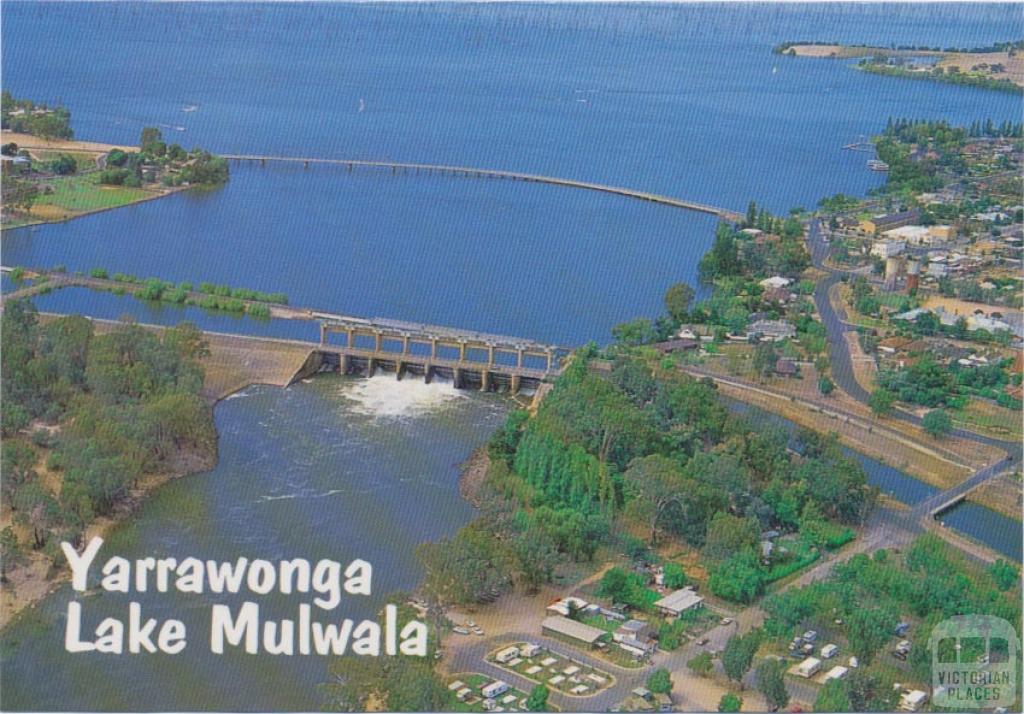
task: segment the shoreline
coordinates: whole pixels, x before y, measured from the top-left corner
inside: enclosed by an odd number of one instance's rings
[[[309,352],[303,344],[281,342],[270,359],[255,364],[251,354],[247,363],[238,362],[241,353],[247,350],[245,342],[254,338],[204,332],[205,338],[209,341],[211,354],[201,362],[205,370],[203,396],[213,410],[228,397],[248,387],[259,384],[284,388],[292,382],[294,376],[302,367]],[[38,604],[70,579],[68,568],[60,568],[54,573],[48,558],[40,551],[30,550],[27,555],[29,563],[12,570],[0,593],[0,635],[17,619],[32,611]],[[186,453],[180,454],[178,468],[159,474],[145,474],[140,477],[138,486],[130,490],[128,496],[117,505],[111,515],[97,519],[85,529],[85,541],[94,536],[105,537],[115,528],[126,522],[160,487],[178,479],[199,475],[213,470],[219,461],[219,432],[214,429],[214,448],[209,455]],[[92,320],[99,334],[116,328],[117,322]],[[54,319],[53,315],[40,313],[41,323]],[[163,326],[144,325],[147,329],[164,330]],[[296,368],[292,360],[301,358]]]
[[[459,496],[479,510],[481,506],[480,490],[483,486],[490,465],[490,461],[486,444],[476,448],[466,460],[461,464],[458,484]]]
[[[18,145],[19,150],[26,150],[31,154],[42,152],[58,154],[63,153],[95,155],[96,159],[114,150],[129,152],[138,152],[138,147],[72,139],[68,140],[48,140],[29,134],[7,131],[2,131],[0,135],[0,143],[14,143]],[[0,232],[41,225],[66,223],[77,218],[127,207],[166,197],[187,190],[191,187],[158,187],[142,187],[137,189],[148,194],[122,204],[79,210],[68,210],[49,204],[44,205],[54,208],[54,213],[63,215],[52,217],[41,216],[29,209],[26,222],[15,225],[0,224]]]

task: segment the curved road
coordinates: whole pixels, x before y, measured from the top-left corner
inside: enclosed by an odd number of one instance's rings
[[[823,236],[820,219],[811,219],[808,231],[808,242],[813,265],[830,275],[817,283],[813,296],[819,314],[828,334],[829,356],[832,376],[837,385],[857,401],[867,404],[870,395],[855,378],[850,354],[845,337],[846,332],[856,329],[837,313],[829,298],[831,288],[851,273],[832,269],[824,263],[830,249]],[[952,434],[963,439],[994,447],[1005,454],[1005,458],[978,471],[956,487],[939,493],[915,505],[912,511],[915,520],[926,515],[931,515],[934,509],[965,493],[1020,461],[1022,457],[1022,446],[1019,442],[999,440],[962,429],[954,429]],[[921,417],[897,409],[891,416],[921,427]]]

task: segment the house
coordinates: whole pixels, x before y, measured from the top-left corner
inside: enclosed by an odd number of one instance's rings
[[[648,622],[632,619],[622,624],[612,635],[614,641],[620,644],[622,648],[635,654],[646,655],[657,650],[657,641],[655,637],[655,628]]]
[[[703,606],[703,597],[697,596],[694,589],[690,587],[685,587],[666,596],[654,603],[655,608],[664,615],[671,618],[679,618],[684,612]]]
[[[821,662],[819,659],[812,657],[808,657],[798,665],[795,674],[804,678],[810,678],[820,670],[821,666]]]
[[[870,251],[870,255],[885,259],[901,254],[904,250],[906,245],[905,241],[893,240],[880,240],[874,242]]]
[[[790,301],[793,297],[794,294],[784,288],[771,287],[764,290],[761,295],[762,302],[771,303],[777,303],[784,304]]]
[[[748,328],[748,334],[767,341],[778,341],[795,337],[797,332],[795,327],[789,323],[783,320],[775,320],[761,319],[750,324]]]
[[[781,276],[773,276],[760,281],[759,285],[763,288],[783,288],[789,286],[793,282],[789,279]]]
[[[685,351],[699,348],[699,342],[695,339],[681,338],[679,339],[656,343],[654,346],[661,354],[668,354],[677,351]]]
[[[503,694],[509,690],[510,686],[502,680],[497,680],[481,688],[481,695],[488,699],[492,699]]]
[[[859,229],[864,232],[873,234],[915,223],[919,218],[919,212],[915,209],[893,214],[877,216],[867,219],[859,221]]]
[[[911,690],[904,692],[901,696],[900,705],[900,709],[904,711],[914,712],[918,711],[923,704],[927,702],[928,696],[926,692],[919,690]]]
[[[877,349],[881,352],[892,355],[902,351],[905,346],[911,343],[909,339],[897,336],[893,336],[880,341],[877,345]]]
[[[558,600],[551,604],[546,608],[549,613],[553,615],[559,615],[565,617],[569,617],[574,611],[582,613],[586,615],[594,614],[599,610],[598,606],[593,605],[582,599],[574,596],[568,596]]]
[[[781,358],[777,360],[774,370],[777,375],[789,378],[796,377],[798,373],[797,365],[790,359]]]
[[[933,241],[954,241],[957,237],[957,230],[955,226],[945,225],[935,225],[927,227]]]
[[[542,623],[542,631],[546,634],[579,643],[594,646],[608,634],[604,630],[561,616],[551,616],[544,619]]]

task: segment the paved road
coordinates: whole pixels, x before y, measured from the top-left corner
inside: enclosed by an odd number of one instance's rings
[[[844,391],[856,400],[866,404],[870,395],[857,381],[854,375],[851,357],[844,334],[856,329],[845,321],[846,315],[839,315],[829,299],[829,290],[850,273],[833,269],[824,264],[830,249],[824,238],[820,220],[812,218],[808,231],[808,243],[813,265],[817,268],[828,273],[827,277],[817,283],[813,296],[816,307],[828,334],[829,355],[833,381]],[[1022,446],[1019,442],[996,439],[961,429],[953,429],[953,435],[964,439],[991,446],[1002,451],[1007,457],[1006,461],[984,468],[969,479],[972,488],[1010,467],[1011,463],[1019,463],[1022,457]],[[892,416],[920,427],[922,419],[915,415],[896,410]]]

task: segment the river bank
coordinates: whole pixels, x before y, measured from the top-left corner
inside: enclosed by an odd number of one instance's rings
[[[204,374],[203,394],[213,409],[222,400],[253,384],[286,387],[302,367],[313,345],[286,341],[261,340],[235,335],[204,333],[209,345],[210,354],[201,360]],[[15,616],[34,605],[68,580],[70,574],[67,568],[54,569],[49,558],[41,551],[29,550],[26,554],[26,562],[8,573],[8,582],[0,591],[0,632],[4,629]],[[211,454],[182,452],[171,470],[159,473],[144,474],[109,516],[98,518],[85,529],[85,541],[96,536],[106,538],[114,527],[128,520],[156,490],[175,480],[213,470],[218,462],[218,450],[216,446]],[[36,467],[41,476],[56,492],[60,478],[46,467],[46,455],[44,451]],[[118,323],[93,319],[96,334],[107,333],[116,328]],[[0,523],[0,527],[12,524],[10,511],[5,506]],[[44,314],[39,317],[42,323],[54,320],[57,316]],[[166,329],[158,326],[146,326],[156,331]]]

